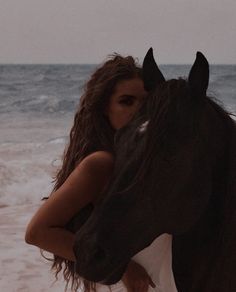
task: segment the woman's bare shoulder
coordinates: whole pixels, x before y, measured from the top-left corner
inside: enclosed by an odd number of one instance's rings
[[[83,159],[86,159],[92,161],[102,161],[104,160],[105,162],[109,162],[113,163],[114,159],[114,155],[110,152],[106,151],[99,150],[101,151],[97,151],[90,154]]]
[[[114,163],[114,158],[113,154],[107,151],[97,151],[95,152],[94,152],[85,157],[77,167],[82,166],[80,165],[85,166],[92,169],[93,167],[95,171],[99,168],[102,167],[112,167]]]
[[[51,195],[48,199],[39,209],[31,221],[28,229],[35,230],[46,227],[55,226],[63,226],[82,208],[87,204],[98,199],[98,196],[103,193],[104,188],[110,180],[113,168],[113,156],[109,152],[103,151],[97,151],[85,157],[72,172],[61,187]]]

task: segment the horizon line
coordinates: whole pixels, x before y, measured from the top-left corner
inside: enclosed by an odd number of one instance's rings
[[[0,66],[15,65],[89,65],[91,66],[102,65],[102,63],[48,63],[42,62],[44,63],[0,63]],[[169,65],[176,66],[182,65],[185,66],[192,65],[192,63],[162,63],[158,65],[161,66]],[[216,65],[235,66],[236,64],[236,63],[211,63],[208,65]]]

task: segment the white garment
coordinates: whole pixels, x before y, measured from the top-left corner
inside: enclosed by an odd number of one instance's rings
[[[135,255],[132,259],[136,262],[143,266],[152,279],[156,286],[156,288],[152,288],[150,285],[148,292],[177,292],[173,275],[172,266],[172,236],[168,234],[163,234],[154,240],[152,244]],[[112,292],[128,292],[122,281],[121,280],[115,284],[110,286]],[[97,284],[97,292],[108,292],[110,291],[108,286],[100,284]]]

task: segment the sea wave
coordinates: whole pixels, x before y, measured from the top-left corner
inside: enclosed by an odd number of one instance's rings
[[[65,65],[61,66],[41,65],[16,65],[12,66],[0,66],[0,182],[1,186],[0,195],[0,205],[18,205],[26,203],[38,203],[43,196],[47,196],[52,190],[52,181],[56,172],[61,166],[63,153],[69,138],[69,133],[73,123],[73,117],[79,101],[83,85],[93,70],[95,66],[77,65]],[[236,115],[236,101],[235,90],[236,66],[212,66],[209,93],[220,101],[228,110]],[[168,79],[179,76],[187,76],[190,66],[167,65],[162,67]]]

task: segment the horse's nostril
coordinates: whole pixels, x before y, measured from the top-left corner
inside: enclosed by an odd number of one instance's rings
[[[101,261],[105,259],[106,258],[106,254],[104,250],[105,249],[103,249],[100,247],[98,247],[95,252],[94,254],[94,258],[98,261]]]

